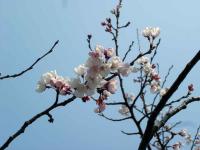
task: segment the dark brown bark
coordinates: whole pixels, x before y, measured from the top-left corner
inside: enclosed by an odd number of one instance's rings
[[[151,140],[157,129],[154,125],[154,123],[161,110],[165,107],[165,105],[169,99],[176,91],[180,85],[192,69],[195,65],[200,59],[200,51],[198,51],[198,52],[186,66],[172,85],[166,94],[162,97],[160,101],[152,113],[147,123],[147,125],[141,142],[138,149],[141,150],[146,150],[147,147]]]

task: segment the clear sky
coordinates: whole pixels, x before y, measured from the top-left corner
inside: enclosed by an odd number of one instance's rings
[[[26,67],[50,48],[56,40],[61,40],[54,52],[37,65],[35,69],[16,79],[11,79],[0,81],[0,144],[21,126],[23,122],[35,114],[46,108],[54,101],[55,94],[52,90],[41,94],[35,93],[35,86],[41,75],[45,72],[56,69],[60,75],[74,77],[73,68],[78,65],[84,63],[87,57],[88,50],[86,40],[86,36],[89,32],[93,34],[93,45],[100,44],[106,47],[112,47],[111,37],[103,31],[100,22],[110,15],[109,11],[115,6],[115,0],[36,0],[32,1],[28,0],[0,0],[0,72],[4,75],[18,72]],[[93,149],[98,150],[105,149],[122,150],[120,149],[134,150],[138,142],[138,137],[122,135],[121,130],[134,132],[134,127],[131,122],[115,123],[105,120],[94,113],[95,104],[91,102],[86,104],[76,100],[73,104],[53,112],[55,123],[49,124],[46,117],[41,118],[27,129],[26,132],[10,145],[9,150],[67,150],[80,150],[82,149],[89,150]],[[132,40],[136,40],[136,28],[140,30],[147,26],[157,26],[161,28],[161,37],[162,39],[157,59],[160,63],[161,76],[164,76],[170,66],[174,63],[175,67],[170,77],[169,86],[184,66],[200,48],[200,25],[199,0],[169,0],[165,1],[155,0],[124,0],[121,22],[126,21],[131,21],[132,23],[129,29],[122,30],[120,41],[120,54],[124,54],[126,48]],[[181,127],[188,128],[193,132],[200,122],[199,115],[199,110],[200,104],[197,103],[190,106],[188,110],[180,114],[172,122],[183,120]],[[200,62],[189,75],[187,79],[180,88],[177,97],[184,94],[188,84],[194,83],[196,91],[194,95],[200,95]],[[142,50],[147,41],[141,37]],[[105,113],[109,116],[113,115],[108,109]],[[137,44],[133,48],[137,50]]]

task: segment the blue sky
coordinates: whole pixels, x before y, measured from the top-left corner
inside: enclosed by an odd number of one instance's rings
[[[100,44],[106,47],[112,47],[111,37],[103,31],[100,22],[110,15],[109,11],[115,6],[115,0],[59,0],[55,1],[49,0],[36,0],[32,1],[22,0],[0,0],[0,66],[2,74],[11,74],[19,71],[25,68],[50,48],[56,40],[61,40],[53,53],[47,57],[32,70],[21,77],[14,79],[3,80],[0,84],[0,116],[1,120],[0,131],[0,143],[2,143],[7,137],[18,129],[24,121],[28,119],[48,106],[53,102],[55,95],[54,91],[50,91],[40,94],[35,92],[35,86],[42,73],[56,69],[59,74],[70,77],[74,76],[73,69],[76,66],[85,62],[88,50],[86,40],[86,36],[89,32],[93,34],[93,45]],[[124,54],[126,49],[131,41],[136,39],[136,28],[140,30],[147,26],[159,26],[161,29],[161,43],[156,61],[160,62],[161,75],[164,76],[168,69],[173,64],[175,66],[168,83],[170,85],[184,66],[200,48],[199,39],[200,16],[199,9],[200,2],[196,0],[185,1],[181,0],[172,0],[164,1],[154,0],[150,1],[144,0],[124,0],[121,22],[131,21],[132,23],[129,29],[125,29],[120,35],[120,54]],[[26,132],[10,145],[9,150],[41,150],[48,149],[52,150],[56,149],[63,150],[69,149],[73,150],[88,149],[112,149],[119,150],[123,149],[130,150],[134,148],[138,142],[138,138],[124,135],[119,131],[134,131],[134,127],[131,122],[115,123],[107,121],[93,113],[93,109],[96,107],[94,103],[83,104],[78,100],[65,108],[59,109],[52,113],[56,121],[52,124],[48,123],[47,118],[43,117],[28,128]],[[175,121],[184,121],[182,126],[188,128],[193,132],[200,122],[198,115],[200,106],[198,103],[190,106],[189,109],[177,116]],[[199,95],[200,91],[200,80],[199,78],[200,72],[198,63],[179,89],[177,96],[183,95],[188,84],[194,83],[196,91],[193,95]],[[140,37],[141,41],[142,49],[145,49],[146,40]],[[108,115],[112,116],[114,113],[107,111]],[[137,50],[137,44],[133,48]]]

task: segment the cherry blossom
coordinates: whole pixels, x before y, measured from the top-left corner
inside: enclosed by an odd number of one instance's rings
[[[148,38],[152,37],[153,39],[157,37],[157,35],[158,37],[160,33],[160,29],[157,27],[146,27],[142,32],[142,34],[143,36]]]
[[[67,78],[63,78],[65,77],[59,76],[57,75],[56,71],[51,71],[49,72],[48,72],[42,75],[41,79],[39,80],[37,84],[36,89],[37,92],[41,92],[45,91],[45,89],[49,86],[57,91],[59,91],[59,94],[63,95],[70,94],[71,92],[71,87],[69,83],[71,81]]]
[[[80,65],[78,67],[74,68],[75,73],[80,76],[83,76],[86,72],[86,68],[84,64]]]

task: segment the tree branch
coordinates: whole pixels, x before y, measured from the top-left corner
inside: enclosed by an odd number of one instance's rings
[[[141,142],[139,146],[139,150],[145,150],[147,146],[152,138],[155,132],[155,130],[153,130],[154,126],[154,123],[161,110],[165,107],[165,105],[169,99],[174,93],[175,92],[186,77],[195,65],[200,59],[200,51],[198,51],[198,52],[186,66],[183,70],[179,75],[168,91],[161,99],[157,106],[152,113],[147,123],[146,129],[145,130],[144,135]]]
[[[106,117],[102,112],[101,114],[97,114],[100,116],[108,120],[116,122],[127,120],[132,118],[130,117],[129,117],[118,119],[114,119]]]
[[[11,78],[15,78],[22,75],[27,72],[31,70],[31,68],[32,70],[34,66],[41,60],[49,54],[52,53],[56,45],[58,44],[59,40],[57,40],[48,52],[47,52],[36,60],[34,63],[24,70],[18,73],[11,75],[0,76],[0,80]]]
[[[74,96],[60,103],[55,103],[45,110],[32,117],[32,118],[24,122],[24,123],[19,130],[9,137],[6,141],[0,148],[0,150],[3,150],[7,148],[13,141],[14,140],[23,133],[24,133],[27,127],[33,123],[38,119],[43,116],[48,115],[46,116],[50,117],[49,122],[51,118],[51,122],[52,120],[52,116],[50,115],[50,111],[51,111],[58,107],[67,105],[69,103],[73,101],[76,97]],[[59,96],[56,96],[56,100],[58,97]]]

